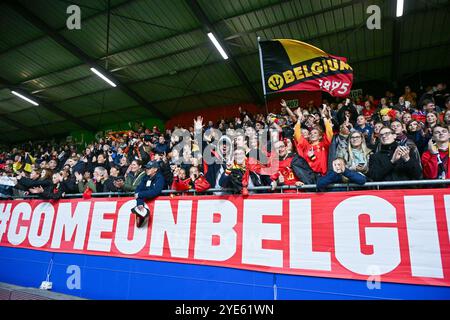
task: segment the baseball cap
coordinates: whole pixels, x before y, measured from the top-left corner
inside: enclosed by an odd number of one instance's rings
[[[146,169],[155,168],[159,168],[160,166],[158,162],[156,161],[149,161],[145,166]]]

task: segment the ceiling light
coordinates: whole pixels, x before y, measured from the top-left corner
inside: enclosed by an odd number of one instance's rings
[[[109,84],[114,87],[118,86],[114,83],[114,82],[109,79],[104,75],[96,69],[92,67],[89,69],[93,72]]]
[[[223,59],[227,60],[228,58],[227,54],[226,53],[218,41],[215,37],[210,31],[208,34],[207,34],[210,40],[212,41],[216,48],[219,52],[223,58]]]
[[[40,104],[31,99],[26,97],[23,95],[15,91],[11,90],[11,93],[28,102],[36,106],[37,106],[39,105]]]
[[[404,0],[397,0],[396,15],[396,17],[401,17],[403,14]]]

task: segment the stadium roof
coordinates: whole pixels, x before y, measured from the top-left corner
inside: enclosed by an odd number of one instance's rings
[[[375,79],[388,81],[422,70],[430,70],[449,66],[450,28],[448,0],[405,0],[404,17],[395,19],[395,1],[381,0],[360,1],[354,0],[295,0],[291,1],[253,0],[214,1],[208,0],[116,0],[102,1],[80,0],[73,1],[57,0],[14,0],[0,3],[0,141],[9,142],[54,135],[81,129],[93,131],[108,124],[151,117],[163,119],[187,110],[241,102],[262,103],[261,77],[256,39],[289,38],[305,41],[335,55],[347,57],[354,70],[356,82]],[[81,30],[70,30],[66,28],[67,6],[77,4],[81,9]],[[370,14],[366,12],[368,5],[378,5],[381,9],[381,30],[369,30],[365,24]],[[206,35],[207,31],[213,31],[230,56],[227,61],[222,58]],[[106,71],[119,86],[113,88],[90,71],[91,66]],[[26,92],[40,104],[35,106],[12,95],[11,90]]]

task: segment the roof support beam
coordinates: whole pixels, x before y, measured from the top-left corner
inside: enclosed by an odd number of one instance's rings
[[[321,12],[315,12],[298,16],[297,18],[285,21],[281,23],[280,22],[248,30],[246,32],[236,33],[224,38],[224,40],[230,40],[244,36],[250,33],[256,33],[256,32],[286,24],[313,16],[321,14]],[[174,55],[182,53],[205,46],[210,45],[209,40],[195,46],[178,50],[165,54],[121,66],[110,70],[110,72],[115,72],[123,69],[127,67],[138,65],[152,61],[165,58]],[[302,39],[302,41],[316,40],[329,37],[346,32],[353,32],[356,26],[351,26],[331,32],[315,35]],[[123,50],[114,52],[97,59],[97,62],[104,60],[110,57],[134,50],[139,49],[157,42],[158,41],[153,41]],[[25,84],[30,83],[38,79],[52,74],[66,71],[81,66],[77,64],[70,67],[67,67],[47,73],[38,75],[20,83]],[[364,1],[365,0],[360,1],[355,1],[325,9],[323,12],[328,12],[352,5],[352,4]],[[423,12],[419,10],[404,13],[404,17]],[[382,18],[382,22],[384,23],[393,19],[393,17],[385,17]],[[224,20],[233,19],[242,15],[237,15]],[[199,30],[198,28],[186,32],[185,34]],[[275,5],[271,5],[263,8],[272,7]],[[41,89],[33,92],[38,92],[43,91]],[[181,34],[178,34],[171,37],[176,37]],[[57,86],[64,85],[64,83],[56,85]],[[439,10],[434,8],[431,10]],[[77,80],[83,80],[83,78]],[[70,81],[66,83],[72,83]]]
[[[51,103],[42,100],[35,96],[32,98],[37,101],[39,105],[51,112],[67,120],[77,124],[82,128],[89,131],[96,132],[97,130],[96,128],[84,122],[64,111],[55,106]],[[0,77],[0,84],[12,90],[16,90],[20,92],[28,92],[20,88],[7,81],[7,80]],[[33,134],[36,134],[36,131],[32,131]]]
[[[392,10],[391,10],[393,17],[392,43],[391,64],[391,72],[390,79],[395,90],[397,87],[397,83],[399,76],[400,52],[401,27],[401,17],[395,18],[394,14],[396,11],[396,1],[391,1]]]
[[[225,40],[230,40],[244,36],[250,33],[254,33],[278,26],[287,24],[304,19],[347,7],[358,3],[362,3],[368,0],[356,0],[328,8],[322,11],[316,11],[312,13],[302,14],[295,18],[256,28],[250,29],[245,32],[235,33],[223,39]],[[111,73],[128,66],[137,65],[147,62],[188,51],[192,49],[202,47],[210,44],[209,40],[194,47],[177,50],[168,54],[163,55],[136,62],[110,70]],[[97,62],[107,59],[111,57],[135,50],[144,48],[165,39],[157,39],[159,40],[152,41],[119,51],[112,52],[97,59]],[[21,82],[23,84],[30,83],[38,79],[52,74],[66,71],[80,66],[80,63],[72,66],[46,73],[40,74]],[[343,29],[302,39],[304,41],[312,40],[335,35],[343,32],[354,31],[355,26],[351,26]],[[173,38],[178,37],[183,34],[188,34],[202,29],[195,28],[185,32],[168,37]],[[244,13],[229,17],[224,19],[225,22],[234,18],[244,16],[250,12],[246,12]],[[403,16],[408,16],[423,12],[422,10],[417,10],[413,11],[407,12]],[[280,6],[280,3],[264,6],[258,9],[259,10]],[[392,17],[383,17],[381,22],[386,22],[393,19]],[[442,10],[442,8],[433,8],[432,10]],[[114,6],[110,8],[113,10]],[[214,23],[218,24],[219,22]]]
[[[36,130],[30,128],[25,126],[21,123],[13,119],[11,119],[6,115],[2,114],[1,116],[0,114],[0,120],[5,123],[14,127],[15,127],[20,130],[24,131],[33,135],[36,135]]]
[[[399,55],[407,54],[419,51],[435,49],[450,46],[450,42],[437,43],[438,44],[426,47],[418,47],[406,50],[402,50]],[[349,59],[349,63],[350,65],[368,62],[382,59],[391,57],[391,54],[384,54],[375,56],[358,60],[353,60]],[[134,85],[150,81],[156,82],[157,80],[168,76],[166,74],[157,76],[130,82],[127,84]],[[65,102],[76,99],[81,97],[86,96],[97,94],[105,92],[111,89],[107,88],[84,95],[75,96],[65,99],[57,101],[56,103]],[[178,74],[191,71],[196,70],[201,67],[207,67],[222,62],[213,61],[202,66],[198,66],[186,68],[178,71],[177,75]],[[235,58],[242,58],[258,54],[258,52],[251,52],[243,54],[237,55],[236,54]],[[66,84],[65,83],[52,86],[48,88],[53,88],[62,86]],[[6,102],[13,98],[1,100],[0,102]],[[36,90],[38,91],[33,91],[33,93],[44,91],[45,90]],[[86,78],[80,78],[75,81],[80,81]],[[159,103],[164,101],[155,101],[152,103]],[[173,87],[180,90],[184,88]],[[192,89],[189,91],[195,92],[196,90]],[[346,30],[341,30],[342,33]],[[71,81],[66,83],[72,83]],[[10,113],[14,115],[14,112]]]
[[[156,116],[164,120],[168,119],[168,117],[148,102],[136,92],[126,85],[122,84],[120,80],[95,62],[95,60],[89,56],[82,50],[73,44],[55,30],[53,29],[28,9],[17,2],[13,0],[8,0],[8,5],[12,8],[29,22],[50,37],[69,52],[91,67],[95,68],[102,73],[108,76],[112,81],[116,83],[118,88],[127,95],[134,100],[140,105]]]
[[[5,50],[0,52],[0,56],[9,52],[14,51],[25,45],[30,44],[28,43],[38,41],[42,39],[43,39],[48,35],[43,35],[28,41],[27,42],[18,44]],[[90,20],[98,17],[102,15],[107,13],[107,10],[97,10],[97,13],[90,15],[92,16],[84,17],[83,19],[83,23],[85,23]],[[132,3],[133,1],[129,0],[131,1],[125,1],[124,3],[120,3],[111,7],[110,9],[113,10],[120,9]],[[72,4],[77,5],[81,7],[87,8],[89,10],[94,10],[92,7],[88,8],[87,7],[74,2],[67,2],[68,4]],[[57,30],[60,31],[65,30],[66,26]]]
[[[235,59],[233,59],[230,48],[217,31],[213,25],[210,21],[199,4],[196,0],[186,0],[187,4],[197,18],[201,24],[204,31],[207,32],[213,32],[219,42],[224,48],[230,58],[229,62],[232,68],[238,77],[249,92],[253,99],[256,104],[262,105],[265,103],[259,94],[258,94],[253,86],[248,79],[244,72]]]

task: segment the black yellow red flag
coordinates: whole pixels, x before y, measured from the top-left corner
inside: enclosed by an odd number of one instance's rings
[[[325,91],[333,96],[340,97],[345,97],[349,95],[353,80],[353,70],[348,64],[346,58],[336,56],[329,54],[318,48],[309,44],[297,40],[287,39],[275,39],[266,41],[259,41],[262,71],[264,94],[289,91]]]
[[[28,152],[25,155],[24,161],[24,165],[23,170],[26,172],[30,173],[32,170],[32,163],[33,165],[35,161],[35,157],[34,159]]]

